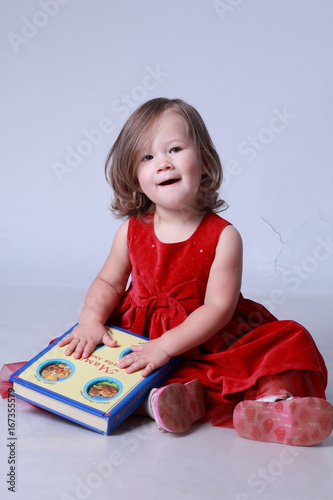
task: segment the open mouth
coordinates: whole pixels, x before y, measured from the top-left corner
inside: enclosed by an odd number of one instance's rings
[[[179,181],[181,179],[177,178],[173,178],[175,179],[170,179],[163,182],[158,185],[163,186],[164,186],[173,184]]]

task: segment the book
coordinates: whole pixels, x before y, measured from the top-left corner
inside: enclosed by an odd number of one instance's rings
[[[173,358],[163,366],[144,378],[140,375],[142,370],[129,374],[125,370],[118,367],[119,358],[131,352],[131,345],[141,345],[150,340],[120,328],[112,326],[107,326],[110,336],[117,341],[117,347],[109,347],[102,344],[98,345],[89,357],[85,359],[75,359],[73,355],[69,356],[64,355],[67,346],[59,347],[58,342],[74,329],[75,325],[67,331],[19,369],[11,375],[10,379],[13,384],[13,390],[12,394],[28,402],[107,436],[122,423],[145,399],[152,388],[160,387],[177,367],[179,363],[179,358]]]

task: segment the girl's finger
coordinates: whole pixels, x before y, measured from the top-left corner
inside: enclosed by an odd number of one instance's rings
[[[70,356],[75,350],[77,346],[78,342],[78,340],[76,339],[72,339],[67,348],[65,351],[65,355],[68,356]]]
[[[132,354],[129,354],[121,358],[118,364],[119,367],[121,368],[125,368],[129,366],[134,363],[137,359],[137,356]]]
[[[68,344],[73,340],[73,335],[71,334],[69,334],[64,337],[64,338],[59,341],[58,345],[61,347]]]
[[[75,359],[80,359],[84,350],[86,346],[86,342],[85,341],[81,341],[80,343],[79,341],[76,347],[73,355]]]
[[[111,337],[107,334],[106,333],[103,337],[102,342],[106,345],[110,347],[114,347],[117,346],[117,340],[110,338]]]
[[[91,355],[95,348],[96,347],[94,342],[92,341],[88,341],[85,346],[83,350],[82,355],[81,357],[84,359],[88,358]]]
[[[146,363],[141,359],[139,359],[135,361],[129,366],[125,369],[126,373],[132,373],[142,368],[144,368]]]
[[[130,347],[132,351],[137,352],[141,351],[143,348],[143,346],[141,345],[131,345]]]
[[[145,368],[141,373],[142,377],[147,377],[155,368],[154,364],[151,362],[149,362]]]

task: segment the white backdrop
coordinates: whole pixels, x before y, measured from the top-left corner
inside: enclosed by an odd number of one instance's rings
[[[223,215],[241,231],[245,246],[243,290],[261,292],[273,308],[292,294],[332,294],[331,279],[333,275],[332,132],[332,82],[333,3],[329,0],[162,0],[98,0],[1,0],[1,45],[2,61],[1,96],[3,101],[1,126],[0,249],[2,284],[88,286],[104,261],[118,223],[107,208],[112,194],[104,179],[104,158],[128,116],[141,102],[157,96],[180,97],[194,105],[204,118],[225,166],[226,176],[222,191],[230,207]]]

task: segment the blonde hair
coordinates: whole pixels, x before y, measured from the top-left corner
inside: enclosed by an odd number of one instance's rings
[[[148,214],[154,210],[154,203],[141,191],[136,174],[136,167],[144,146],[152,136],[160,118],[165,111],[173,111],[184,118],[188,128],[189,137],[197,151],[202,167],[203,173],[200,187],[196,201],[195,208],[202,213],[224,210],[228,206],[224,200],[219,199],[218,190],[221,184],[223,175],[221,162],[213,144],[207,129],[200,115],[191,105],[180,99],[156,98],[141,105],[127,120],[108,154],[105,165],[105,172],[106,178],[113,190],[114,196],[111,207],[114,212],[120,217]]]

